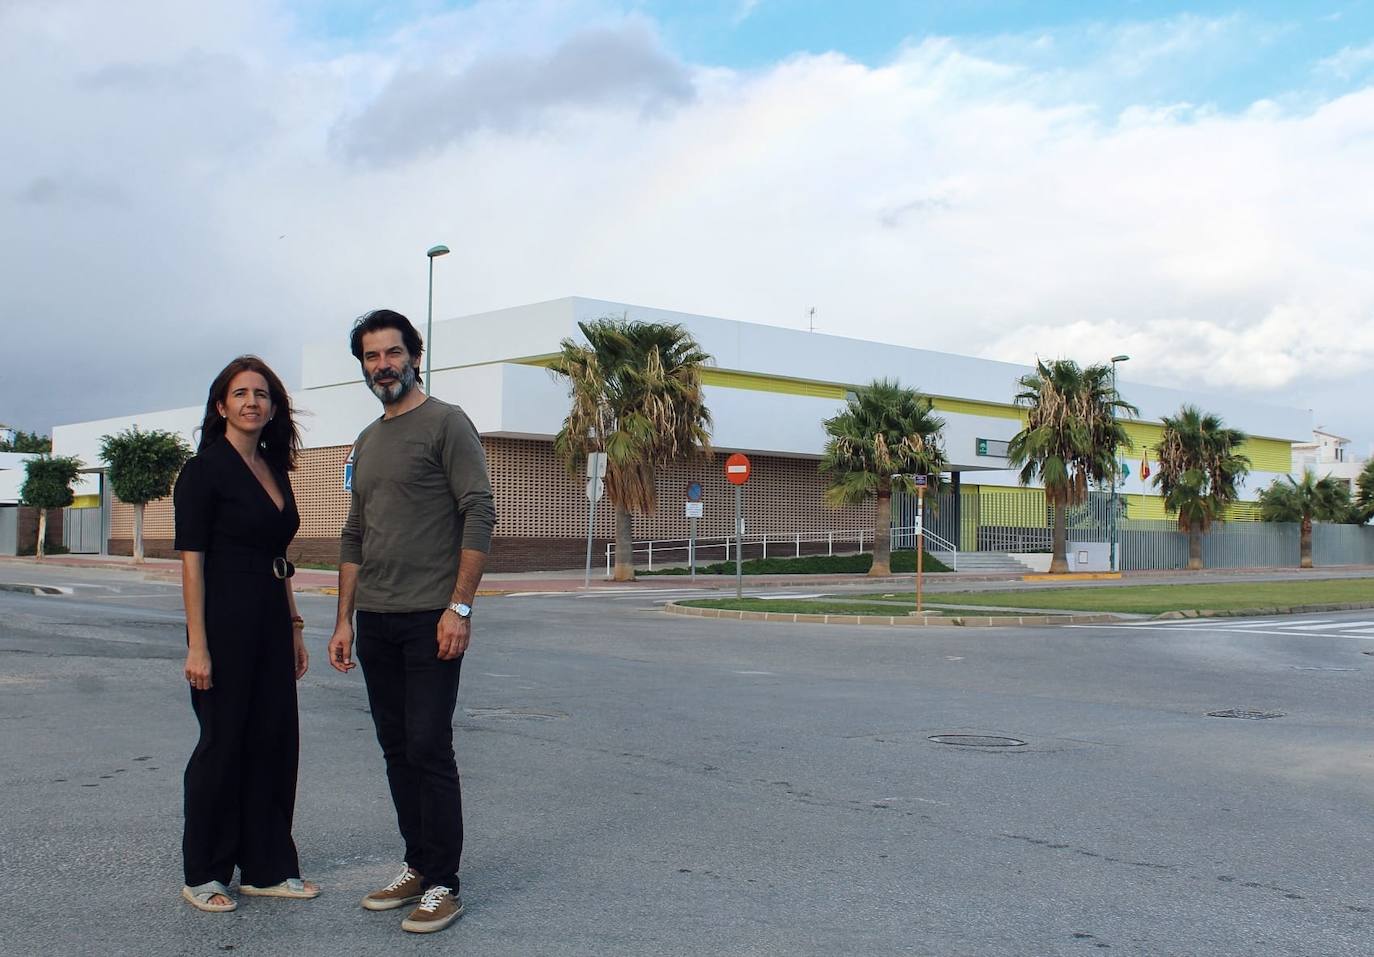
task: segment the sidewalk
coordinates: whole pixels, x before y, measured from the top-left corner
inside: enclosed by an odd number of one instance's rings
[[[598,570],[593,572],[589,588],[584,588],[582,568],[546,571],[485,573],[479,595],[491,596],[527,592],[574,592],[588,590],[630,590],[699,589],[706,592],[734,587],[734,575],[697,575],[695,581],[684,575],[648,575],[629,582],[614,582]],[[1115,581],[1094,581],[1086,584],[1110,587],[1134,583],[1198,583],[1218,580],[1353,577],[1374,576],[1374,565],[1342,565],[1303,570],[1295,567],[1230,569],[1126,571]],[[32,557],[0,557],[0,569],[21,567],[105,569],[135,574],[151,580],[180,581],[180,561],[171,559],[147,559],[141,566],[127,556],[57,555],[39,561]],[[744,586],[754,589],[772,587],[892,586],[914,588],[914,574],[904,574],[872,579],[865,574],[743,575]],[[998,582],[1012,588],[1072,587],[1083,580],[1068,575],[1062,582],[1002,573],[944,572],[925,575],[926,594],[959,589],[972,584]],[[337,571],[298,567],[293,582],[297,592],[333,593],[337,588]]]
[[[49,568],[60,567],[111,570],[140,575],[147,579],[177,581],[181,577],[179,560],[150,558],[138,565],[129,556],[59,555],[44,558],[41,562],[32,557],[0,557],[0,568],[20,566]],[[584,591],[584,571],[580,569],[562,570],[519,572],[489,572],[484,574],[478,595],[497,595],[533,591]],[[602,571],[593,571],[590,589],[641,589],[648,590],[700,588],[704,591],[733,587],[736,577],[698,574],[694,582],[688,575],[660,575],[642,576],[631,582],[617,582],[605,577]],[[750,588],[768,587],[831,586],[844,584],[899,585],[911,586],[914,575],[908,574],[873,579],[863,574],[835,574],[831,575],[745,575],[743,581]],[[297,591],[330,592],[337,588],[337,571],[297,567],[293,582]],[[934,579],[968,581],[1019,581],[1018,576],[943,573],[925,577],[929,585]]]

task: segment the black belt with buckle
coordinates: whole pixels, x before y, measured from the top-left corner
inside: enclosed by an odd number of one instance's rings
[[[269,553],[238,549],[212,550],[207,557],[207,566],[222,571],[255,574],[269,574],[280,581],[292,578],[295,573],[295,565],[283,556],[273,556]]]

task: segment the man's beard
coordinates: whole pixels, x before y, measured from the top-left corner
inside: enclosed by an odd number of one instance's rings
[[[399,377],[388,371],[368,378],[369,387],[384,405],[391,405],[401,400],[416,385],[417,377],[414,365],[405,364]]]

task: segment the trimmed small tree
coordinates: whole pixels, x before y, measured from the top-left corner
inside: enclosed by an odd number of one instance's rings
[[[26,478],[20,490],[20,499],[25,504],[39,509],[38,537],[36,547],[36,557],[41,560],[45,557],[45,540],[47,528],[47,511],[51,508],[63,508],[69,506],[74,499],[73,486],[83,465],[78,458],[62,456],[44,456],[29,460],[26,464]]]
[[[121,501],[133,505],[135,519],[133,557],[136,563],[144,562],[144,544],[143,539],[144,509],[147,502],[167,497],[181,468],[193,453],[188,444],[177,434],[163,430],[141,431],[135,426],[127,430],[101,437],[100,455],[108,467],[107,473],[113,490]]]
[[[0,451],[7,452],[51,454],[51,438],[32,432],[16,431],[13,440],[8,442],[0,442]]]

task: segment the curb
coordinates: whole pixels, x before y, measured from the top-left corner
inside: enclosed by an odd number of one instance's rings
[[[746,621],[759,621],[835,625],[883,625],[903,627],[985,627],[1036,626],[1103,623],[1122,621],[1118,616],[1110,614],[1064,615],[962,616],[917,615],[889,616],[761,612],[731,610],[680,605],[674,601],[661,606],[665,612],[693,617]]]
[[[1123,576],[1121,572],[1084,572],[1082,573],[1061,573],[1057,574],[1045,573],[1033,573],[1021,576],[1021,580],[1029,582],[1050,582],[1071,583],[1079,581],[1106,580],[1121,580]]]
[[[1154,620],[1167,620],[1233,617],[1258,617],[1276,615],[1304,614],[1339,611],[1374,609],[1374,602],[1348,602],[1346,603],[1321,603],[1279,607],[1275,606],[1227,610],[1188,610],[1164,612],[1154,616]]]

